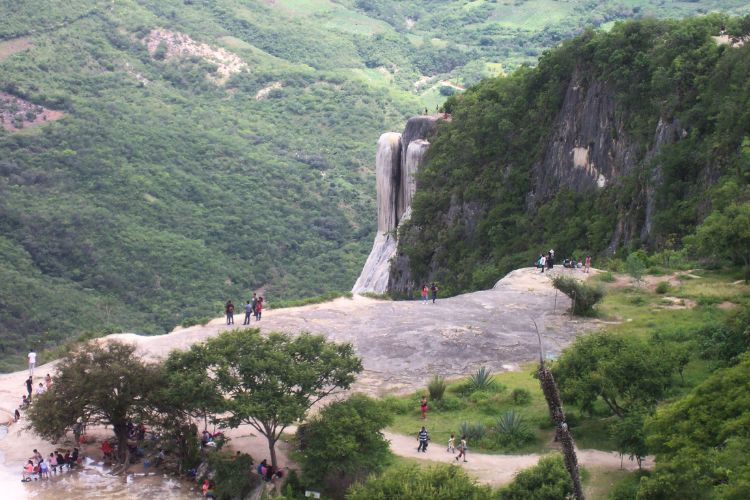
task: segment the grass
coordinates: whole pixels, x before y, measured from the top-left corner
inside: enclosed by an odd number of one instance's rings
[[[593,499],[606,499],[615,487],[624,481],[638,474],[626,470],[610,469],[606,469],[598,467],[586,467],[587,475],[587,479],[584,483],[584,494],[586,498]]]

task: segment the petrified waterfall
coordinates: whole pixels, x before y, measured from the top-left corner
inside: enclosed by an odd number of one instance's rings
[[[423,160],[430,143],[425,140],[431,134],[438,118],[430,116],[422,116],[409,119],[403,134],[390,132],[381,135],[377,145],[376,162],[377,214],[378,227],[371,252],[352,290],[353,293],[372,292],[382,294],[389,290],[390,264],[397,251],[397,232],[399,224],[408,218],[411,212],[411,203],[416,187],[416,173]]]

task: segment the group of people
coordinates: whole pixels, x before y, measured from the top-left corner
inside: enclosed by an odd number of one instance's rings
[[[263,297],[259,297],[256,293],[253,293],[252,300],[248,300],[244,306],[245,314],[243,325],[248,325],[251,323],[251,319],[254,317],[256,321],[260,321],[262,313],[264,300]],[[235,324],[233,318],[235,307],[230,299],[225,306],[226,322],[227,326]]]
[[[555,254],[553,249],[550,249],[546,254],[540,253],[536,260],[535,267],[541,269],[541,273],[544,273],[545,269],[549,270],[553,269],[555,261]],[[567,258],[563,260],[563,267],[573,269],[582,269],[585,274],[589,272],[591,265],[591,255],[588,255],[583,262],[580,258],[577,262],[574,257]]]
[[[273,465],[267,463],[267,459],[263,459],[256,468],[256,471],[264,481],[269,482],[273,481],[276,478],[281,478],[283,475],[283,471],[274,467]]]
[[[456,438],[454,433],[452,433],[448,441],[447,452],[455,454],[457,449],[459,453],[455,456],[455,460],[458,461],[463,457],[463,462],[467,462],[466,458],[467,444],[466,436],[463,434],[457,448],[455,442]],[[417,452],[421,452],[426,453],[428,444],[430,439],[429,434],[425,426],[422,426],[417,435],[418,445]]]
[[[56,450],[49,454],[47,462],[37,449],[33,449],[33,457],[29,458],[22,471],[22,481],[27,482],[40,479],[49,479],[51,473],[62,473],[66,465],[69,471],[81,463],[81,459],[78,448],[73,448],[73,450]]]
[[[428,304],[430,295],[434,304],[437,298],[438,288],[435,282],[433,282],[428,286],[425,282],[422,286],[421,291],[421,297],[424,304]]]

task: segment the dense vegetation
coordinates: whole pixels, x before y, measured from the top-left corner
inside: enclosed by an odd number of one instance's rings
[[[445,78],[463,86],[534,60],[541,51],[586,27],[649,14],[678,16],[718,9],[740,13],[749,7],[737,0],[668,3],[644,0],[624,9],[617,1],[489,1],[279,0],[271,3],[257,0],[154,0],[44,2],[3,2],[0,8],[0,90],[65,114],[61,121],[15,130],[0,129],[0,353],[3,366],[31,344],[38,348],[53,346],[75,335],[127,330],[149,333],[165,332],[177,324],[193,324],[220,312],[220,304],[261,286],[270,306],[279,301],[349,289],[362,264],[374,230],[373,143],[381,131],[398,128],[407,116],[443,101],[454,89],[441,83]],[[175,56],[164,41],[149,52],[145,42],[154,29],[187,34],[197,43],[238,56],[246,66],[223,78],[217,61],[199,54]]]
[[[713,38],[723,31],[740,38],[750,33],[750,19],[715,15],[678,21],[641,20],[616,24],[610,32],[589,31],[542,56],[536,69],[522,69],[507,77],[489,79],[445,103],[454,119],[440,128],[420,174],[411,223],[402,230],[401,249],[408,256],[416,281],[439,280],[447,294],[488,287],[511,268],[529,265],[539,251],[554,248],[559,257],[626,253],[644,244],[653,251],[672,251],[683,247],[684,240],[712,210],[720,212],[706,220],[712,226],[699,233],[696,244],[697,256],[713,257],[717,263],[747,261],[747,205],[748,201],[750,116],[746,112],[750,91],[750,47],[717,43]],[[582,85],[613,96],[616,116],[597,119],[623,122],[622,128],[611,125],[612,139],[634,145],[634,167],[601,189],[583,189],[538,168],[548,145],[556,141],[555,120],[574,74],[583,75]],[[647,156],[659,123],[679,123],[680,139],[661,148],[655,158]],[[653,189],[653,216],[647,220],[646,207],[649,190]],[[545,193],[542,182],[560,187]],[[652,181],[658,163],[661,181]],[[697,243],[715,241],[712,249]],[[641,230],[649,223],[650,231],[645,237]]]

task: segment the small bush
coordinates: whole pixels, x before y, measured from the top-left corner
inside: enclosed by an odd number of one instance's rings
[[[494,378],[490,370],[483,366],[478,369],[475,373],[470,376],[470,386],[475,390],[483,390],[491,388],[494,384]]]
[[[566,469],[561,455],[556,454],[541,458],[536,466],[521,471],[517,473],[512,483],[501,489],[496,497],[501,500],[524,500],[532,498],[545,499],[561,499],[570,497],[573,492],[572,482]]]
[[[464,406],[458,398],[450,396],[445,396],[440,400],[434,403],[434,408],[442,411],[455,411],[460,409]]]
[[[475,442],[480,440],[484,438],[487,432],[486,425],[480,422],[473,423],[465,422],[461,422],[458,435],[460,436],[464,435],[470,440]]]
[[[658,283],[655,290],[657,294],[665,294],[671,291],[671,287],[670,283],[666,281],[661,281],[663,282]]]
[[[386,396],[382,401],[384,408],[390,413],[401,415],[404,415],[417,408],[411,401],[393,396]]]
[[[600,284],[597,286],[588,284],[567,276],[561,275],[557,275],[552,282],[553,286],[562,292],[573,300],[573,314],[581,316],[591,316],[595,314],[594,305],[600,301],[604,296],[604,291]]]
[[[515,388],[511,393],[511,398],[515,404],[522,405],[528,405],[531,401],[531,392],[524,388]]]
[[[614,272],[622,272],[624,268],[624,263],[621,259],[613,258],[608,261],[607,264],[606,268],[611,271]]]
[[[615,278],[611,271],[606,271],[596,275],[595,277],[598,281],[603,282],[611,283],[615,281]]]
[[[428,389],[431,401],[440,401],[443,397],[447,386],[444,378],[438,375],[434,375],[428,384]]]

